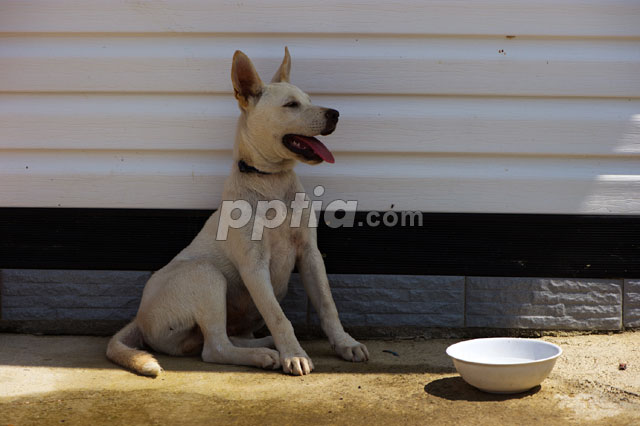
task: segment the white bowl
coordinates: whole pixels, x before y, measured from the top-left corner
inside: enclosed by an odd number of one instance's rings
[[[448,347],[446,352],[453,360],[455,368],[465,381],[471,385],[483,391],[494,393],[517,393],[526,391],[540,384],[549,374],[553,368],[557,359],[562,353],[562,349],[554,344],[538,340],[515,338],[485,338],[465,341],[454,344]]]

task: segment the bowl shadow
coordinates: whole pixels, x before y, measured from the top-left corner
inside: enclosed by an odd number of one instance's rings
[[[425,385],[424,390],[427,393],[434,396],[452,401],[472,401],[476,402],[487,401],[501,401],[525,398],[535,394],[540,391],[542,386],[538,385],[527,391],[514,394],[493,394],[482,391],[466,383],[460,376],[456,377],[450,377],[433,380]]]

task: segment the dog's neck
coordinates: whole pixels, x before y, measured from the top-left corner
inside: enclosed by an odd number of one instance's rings
[[[275,161],[269,157],[258,148],[262,142],[256,136],[249,133],[246,127],[246,119],[243,114],[239,119],[236,134],[233,155],[233,159],[237,166],[237,170],[244,174],[260,176],[269,175],[273,175],[292,171],[295,165],[296,161],[292,159],[279,159]]]
[[[246,199],[265,199],[270,200],[274,199],[287,200],[295,195],[296,189],[301,186],[294,170],[296,160],[288,160],[270,161],[257,147],[261,141],[250,137],[245,126],[246,122],[242,116],[238,123],[233,153],[234,163],[230,175],[225,184],[223,199],[236,199],[240,197],[249,197]]]

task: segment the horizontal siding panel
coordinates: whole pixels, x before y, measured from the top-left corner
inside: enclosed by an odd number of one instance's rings
[[[57,149],[162,150],[203,150],[230,149],[234,143],[236,122],[240,113],[232,93],[225,96],[189,95],[175,95],[53,94],[0,94],[0,128],[4,129],[0,135],[0,149]]]
[[[335,0],[319,2],[315,0],[280,0],[265,2],[260,0],[230,1],[187,0],[145,1],[109,0],[4,0],[0,5],[0,30],[8,32],[201,32],[306,33],[310,32],[416,34],[493,34],[577,36],[616,36],[631,37],[640,35],[640,5],[634,0],[589,1],[569,0],[531,0],[440,1],[411,0],[383,2],[373,0],[354,2]]]
[[[380,94],[566,96],[640,97],[640,43],[630,40],[487,38],[442,37],[438,38],[328,37],[289,38],[281,37],[250,38],[189,36],[135,37],[79,36],[13,37],[0,38],[0,92],[162,92],[227,93],[231,91],[229,72],[233,52],[237,47],[252,57],[265,79],[272,75],[282,57],[283,45],[289,45],[293,56],[292,81],[312,94]]]
[[[640,156],[640,100],[493,98],[448,97],[338,96],[316,96],[314,102],[336,108],[342,113],[337,132],[323,139],[334,152],[441,153],[632,156]],[[0,94],[0,149],[163,150],[229,150],[232,146],[239,112],[232,95],[118,95]]]
[[[326,188],[324,199],[359,200],[358,210],[417,210],[437,212],[560,213],[599,213],[640,214],[640,177],[636,161],[617,159],[568,159],[450,156],[358,155],[345,153],[338,156],[336,165],[301,166],[297,169],[308,191],[320,183]],[[160,152],[136,153],[64,151],[5,151],[0,158],[0,168],[4,175],[0,183],[0,204],[7,207],[34,207],[197,208],[210,209],[218,206],[223,180],[231,168],[230,152]]]

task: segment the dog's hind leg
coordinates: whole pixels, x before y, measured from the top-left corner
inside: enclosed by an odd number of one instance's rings
[[[202,283],[201,288],[207,289],[199,295],[199,305],[202,309],[197,309],[196,319],[204,338],[204,343],[202,353],[202,359],[207,362],[226,364],[253,366],[268,369],[276,369],[281,367],[279,352],[265,347],[239,347],[233,344],[227,333],[226,296],[227,283],[223,275],[213,266],[199,266],[200,268],[204,267],[208,269],[202,276],[214,278],[213,282]],[[261,346],[268,342],[263,341]]]
[[[201,325],[204,336],[204,345],[202,353],[202,359],[206,362],[225,364],[243,365],[252,366],[268,369],[277,369],[281,367],[279,353],[275,350],[264,347],[266,342],[261,339],[241,339],[243,344],[252,345],[250,346],[240,347],[233,344],[231,340],[227,335],[226,326],[207,326]]]
[[[275,344],[272,336],[268,336],[261,338],[255,338],[251,336],[230,336],[229,338],[234,345],[240,347],[250,348],[265,347],[275,349]]]

